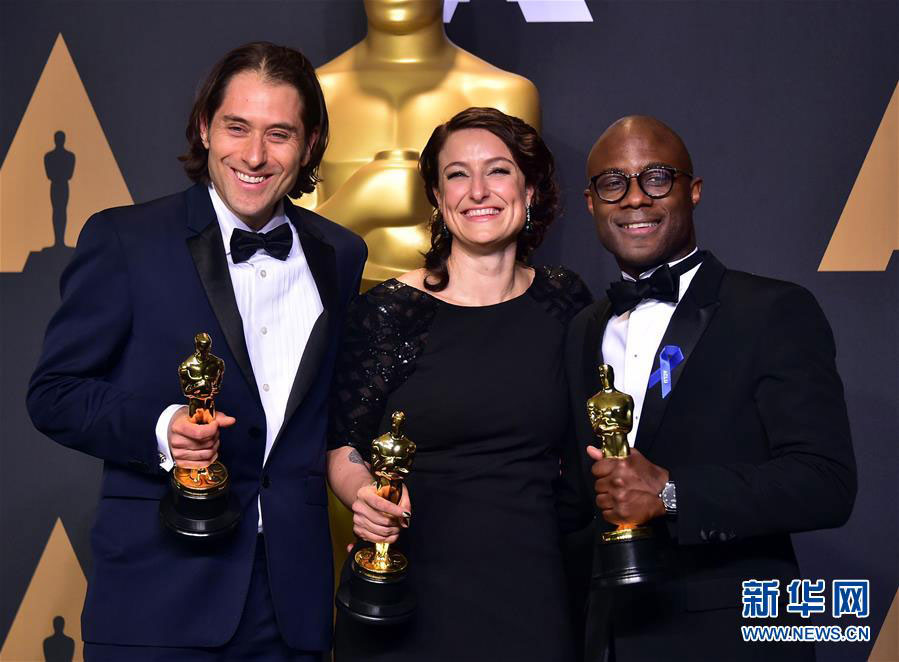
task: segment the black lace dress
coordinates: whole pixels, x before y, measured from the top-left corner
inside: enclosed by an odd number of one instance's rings
[[[348,315],[347,334],[336,371],[330,442],[332,448],[351,444],[368,460],[372,438],[389,430],[393,410],[406,412],[405,433],[417,443],[417,454],[408,480],[413,514],[410,528],[402,532],[399,545],[410,560],[409,578],[419,602],[412,622],[384,629],[360,624],[338,614],[335,650],[337,661],[370,660],[422,662],[453,660],[564,662],[574,658],[553,493],[559,473],[559,451],[569,418],[562,352],[567,322],[590,301],[590,294],[576,274],[560,268],[539,268],[526,294],[494,306],[468,307],[449,304],[393,279],[359,297]]]

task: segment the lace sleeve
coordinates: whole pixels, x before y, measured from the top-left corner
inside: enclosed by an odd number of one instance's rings
[[[332,390],[328,442],[329,450],[350,444],[367,458],[372,440],[377,434],[388,396],[413,373],[416,361],[426,342],[430,325],[437,308],[437,300],[423,292],[393,279],[375,287],[356,299],[348,311],[346,331],[336,365]]]
[[[536,279],[531,291],[534,298],[543,305],[547,312],[565,325],[582,309],[593,302],[593,298],[589,290],[578,274],[561,266],[555,267],[543,266],[537,268]]]

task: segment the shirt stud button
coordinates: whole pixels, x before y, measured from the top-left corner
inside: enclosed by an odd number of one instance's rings
[[[265,392],[268,392],[270,389],[269,385],[267,383],[262,385],[262,387]]]
[[[267,333],[267,327],[263,326],[260,331],[262,335],[266,335]]]
[[[260,276],[261,278],[265,278],[267,275],[267,274],[266,270],[262,269],[264,270],[260,270]]]

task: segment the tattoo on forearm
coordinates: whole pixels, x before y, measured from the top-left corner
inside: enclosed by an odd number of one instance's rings
[[[352,448],[347,456],[350,462],[362,465],[367,466],[364,460],[359,452],[356,449]]]

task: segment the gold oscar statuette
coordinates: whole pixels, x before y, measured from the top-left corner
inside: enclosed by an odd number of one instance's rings
[[[230,492],[229,474],[224,464],[217,460],[202,468],[188,468],[176,466],[171,471],[171,491],[160,505],[160,515],[164,524],[176,533],[189,537],[204,538],[216,537],[232,531],[239,519],[239,510],[236,498]],[[211,353],[212,340],[208,333],[202,332],[195,335],[195,351],[179,365],[178,374],[182,391],[188,401],[188,416],[196,424],[203,425],[211,423],[215,418],[215,396],[219,393],[225,368],[224,360]]]
[[[416,449],[415,443],[400,432],[406,415],[398,410],[392,414],[392,428],[390,432],[375,439],[372,444],[372,470],[377,480],[376,487],[378,494],[395,504],[399,502],[403,487],[403,480],[410,470]],[[390,543],[376,543],[374,547],[360,550],[354,556],[355,563],[366,573],[375,578],[404,571],[407,566],[407,560],[401,553],[389,551]]]
[[[408,562],[403,553],[391,549],[390,543],[377,543],[357,550],[353,556],[349,581],[342,584],[337,593],[337,605],[349,615],[358,621],[375,625],[394,624],[404,622],[413,614],[416,603],[405,582]],[[371,469],[376,479],[375,486],[379,495],[395,504],[399,503],[404,487],[404,480],[410,471],[416,450],[416,444],[401,431],[406,417],[402,411],[394,411],[391,417],[391,431],[372,440]]]
[[[595,553],[599,558],[599,563],[594,563],[594,568],[600,568],[601,574],[593,579],[603,586],[617,586],[647,582],[655,579],[661,566],[651,527],[632,524],[620,524],[615,530],[601,532]],[[599,367],[600,390],[587,400],[587,412],[592,429],[604,457],[622,460],[628,457],[630,450],[627,437],[633,426],[634,401],[631,396],[614,388],[614,371],[610,365],[602,363]]]

